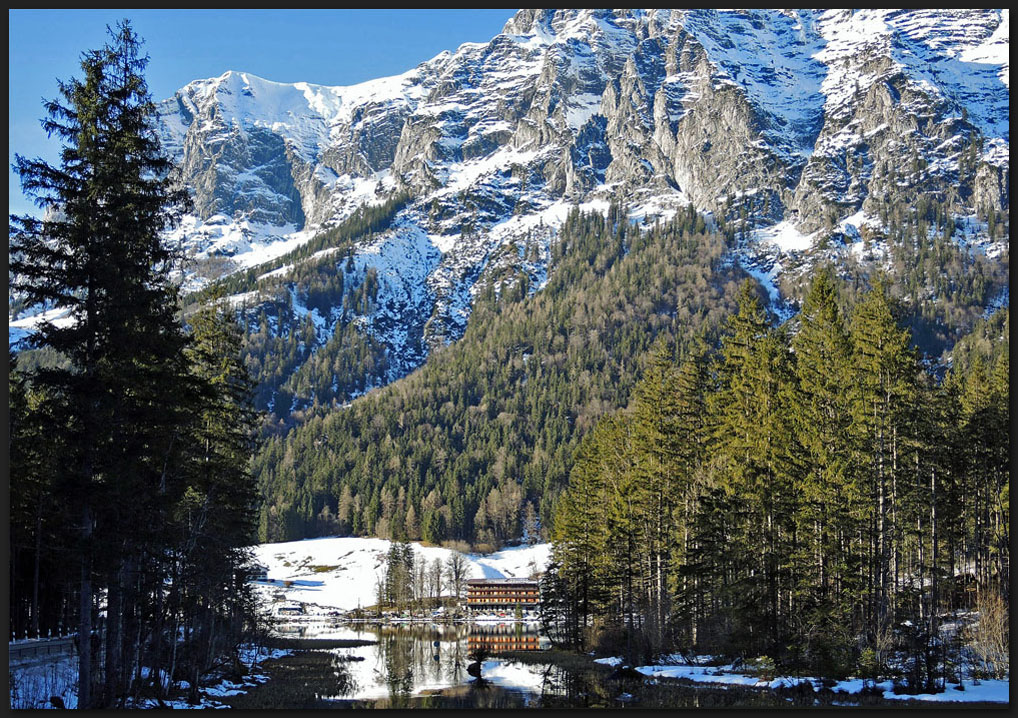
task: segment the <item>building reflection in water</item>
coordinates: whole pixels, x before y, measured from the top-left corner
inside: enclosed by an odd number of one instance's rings
[[[468,639],[468,653],[473,653],[478,650],[483,650],[492,655],[513,651],[535,651],[548,649],[548,641],[534,631],[526,628],[525,624],[515,623],[508,624],[471,624]]]

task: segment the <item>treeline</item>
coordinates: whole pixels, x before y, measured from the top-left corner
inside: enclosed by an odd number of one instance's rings
[[[232,274],[215,282],[209,287],[188,297],[188,306],[197,306],[207,302],[213,294],[234,295],[266,287],[279,287],[283,282],[278,278],[265,278],[266,274],[289,265],[299,265],[317,253],[332,249],[331,254],[346,258],[354,252],[354,242],[370,235],[382,232],[389,228],[394,217],[410,201],[410,195],[401,191],[379,205],[361,205],[347,218],[334,227],[321,232],[305,244],[277,258],[246,270]]]
[[[527,534],[535,539],[549,523],[555,500],[564,486],[577,442],[603,414],[625,404],[639,375],[638,361],[659,334],[674,339],[697,327],[715,328],[732,309],[741,272],[723,261],[726,244],[721,235],[707,233],[702,217],[691,210],[655,227],[635,227],[626,222],[621,207],[615,204],[607,215],[575,211],[568,217],[555,244],[547,286],[530,296],[525,272],[515,279],[504,272],[483,280],[464,336],[456,344],[434,350],[422,369],[343,408],[312,412],[286,435],[270,438],[253,464],[266,500],[259,530],[261,540],[276,541],[332,533],[418,538],[434,543],[455,539],[493,547]]]
[[[899,674],[913,689],[939,690],[957,658],[941,628],[947,610],[961,606],[1007,606],[1009,595],[1009,409],[1007,309],[958,348],[962,361],[941,381],[914,348],[885,282],[878,279],[844,319],[832,276],[825,270],[814,277],[797,320],[773,329],[747,281],[720,343],[698,342],[688,347],[677,364],[660,346],[627,410],[603,418],[582,443],[555,515],[553,565],[545,581],[546,622],[555,639],[572,645],[625,652],[630,661],[648,660],[663,652],[692,650],[712,654],[763,658],[784,670],[824,676]],[[986,672],[1007,671],[1005,663],[985,667]]]
[[[374,311],[378,292],[378,273],[373,267],[361,272],[332,258],[308,267],[301,265],[288,275],[287,283],[274,288],[275,298],[270,294],[256,304],[241,306],[238,319],[246,329],[242,349],[244,363],[256,383],[255,406],[272,414],[272,423],[266,427],[267,432],[278,433],[293,425],[296,419],[319,406],[336,406],[384,381],[388,377],[390,366],[385,347],[361,328],[355,320]]]
[[[255,416],[250,407],[251,384],[240,358],[241,333],[231,312],[212,303],[192,316],[187,330],[179,319],[177,294],[168,277],[174,258],[162,241],[162,231],[173,225],[187,198],[173,187],[170,163],[162,156],[151,125],[155,110],[142,75],[146,62],[138,39],[126,21],[115,28],[106,47],[82,55],[83,78],[60,85],[62,101],[49,103],[44,127],[65,140],[60,167],[17,156],[16,167],[24,188],[45,206],[61,208],[44,219],[11,217],[11,283],[33,303],[49,302],[69,309],[69,324],[41,324],[32,342],[49,356],[26,371],[10,353],[10,637],[75,631],[78,659],[77,707],[131,707],[143,696],[165,697],[173,682],[187,679],[194,700],[203,673],[236,657],[237,645],[254,620],[253,598],[245,580],[259,497],[247,464],[254,447]]]
[[[1009,249],[997,245],[993,257],[970,245],[974,234],[996,243],[1009,232],[1009,212],[977,207],[974,216],[957,218],[961,208],[955,200],[921,193],[910,200],[893,194],[880,204],[876,213],[880,225],[862,225],[860,251],[847,251],[846,247],[837,248],[841,291],[839,299],[842,309],[848,310],[858,302],[870,288],[868,278],[876,271],[885,270],[889,291],[899,302],[903,324],[910,329],[913,343],[927,355],[945,360],[955,343],[969,332],[988,306],[1009,290]],[[788,271],[780,280],[782,295],[801,303],[812,272]],[[834,239],[814,250],[808,262],[821,262],[832,254]]]
[[[444,562],[439,556],[429,562],[422,554],[416,553],[409,542],[396,540],[391,543],[382,572],[376,583],[376,599],[378,608],[385,606],[397,609],[441,606],[443,594],[458,600],[462,595],[468,576],[469,563],[464,555],[457,551],[452,551]]]

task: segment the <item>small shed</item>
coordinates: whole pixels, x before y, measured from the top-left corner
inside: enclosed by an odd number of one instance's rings
[[[268,567],[258,562],[251,562],[247,568],[247,579],[250,581],[268,581]]]

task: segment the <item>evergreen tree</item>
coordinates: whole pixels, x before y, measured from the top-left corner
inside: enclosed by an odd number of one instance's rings
[[[663,432],[673,457],[676,476],[676,515],[673,522],[672,551],[672,591],[676,598],[676,621],[684,624],[682,632],[686,646],[697,642],[697,620],[703,613],[703,595],[696,576],[689,571],[690,559],[696,549],[696,537],[694,525],[707,479],[705,469],[709,435],[706,402],[712,387],[708,370],[709,362],[706,342],[700,334],[682,361],[675,378],[672,419]]]
[[[106,574],[111,616],[118,607],[122,561],[136,537],[130,533],[158,523],[144,512],[159,489],[160,468],[167,453],[177,417],[171,389],[184,382],[183,335],[174,317],[175,294],[167,279],[171,256],[161,240],[161,233],[173,224],[184,199],[169,179],[170,164],[161,154],[152,125],[154,109],[142,74],[147,63],[136,35],[126,21],[115,28],[106,47],[84,53],[81,64],[84,79],[59,84],[62,101],[47,101],[43,128],[65,141],[59,166],[15,156],[24,191],[48,209],[47,218],[11,217],[11,285],[33,302],[64,308],[72,319],[71,325],[40,324],[37,342],[66,356],[71,367],[39,370],[32,381],[54,397],[66,437],[66,473],[60,490],[78,510],[80,562],[79,651],[79,706],[89,707],[94,704],[91,640],[96,571]],[[108,649],[106,703],[117,688],[120,655]],[[106,626],[108,647],[119,644],[116,620]]]
[[[643,501],[640,510],[646,517],[644,555],[648,572],[645,601],[649,609],[647,633],[657,651],[666,646],[667,618],[671,609],[669,588],[672,581],[672,541],[676,530],[674,525],[680,496],[680,480],[674,424],[679,415],[676,388],[677,373],[671,351],[664,341],[659,339],[652,351],[651,357],[640,383],[636,386],[632,415],[634,447],[638,457],[637,470],[641,489],[638,494]]]
[[[756,643],[760,650],[773,651],[781,633],[779,603],[784,586],[790,531],[786,524],[794,512],[791,503],[789,453],[793,439],[783,398],[790,380],[783,338],[770,329],[752,282],[747,280],[740,289],[738,312],[730,319],[730,334],[724,338],[718,370],[719,387],[709,403],[713,424],[713,449],[717,484],[728,507],[728,547],[715,559],[726,580],[721,601],[734,618],[733,629],[741,642]],[[755,635],[739,635],[744,629]]]
[[[181,428],[184,458],[181,462],[181,480],[185,487],[175,509],[176,536],[173,541],[174,575],[172,602],[184,606],[190,619],[186,628],[191,645],[209,646],[217,636],[234,637],[242,632],[253,598],[246,584],[236,585],[232,577],[242,575],[251,558],[246,547],[254,542],[258,501],[254,480],[249,471],[249,459],[253,450],[257,416],[251,407],[252,382],[241,360],[241,334],[231,311],[215,296],[212,302],[189,319],[192,341],[187,354],[198,391],[190,425]],[[208,659],[191,661],[189,682],[196,687],[201,671],[208,668]],[[211,659],[217,652],[208,648],[204,653]]]
[[[558,568],[556,573],[562,580],[553,584],[572,599],[560,607],[560,614],[556,616],[557,632],[563,642],[583,646],[583,633],[593,616],[601,611],[609,587],[605,575],[605,563],[610,527],[606,511],[606,491],[599,448],[608,428],[607,422],[599,422],[598,427],[582,441],[570,477],[569,486],[558,502],[553,531],[553,558]]]
[[[796,590],[790,610],[815,629],[799,634],[816,636],[821,641],[838,634],[829,627],[860,621],[861,616],[853,615],[854,608],[862,603],[862,569],[866,552],[856,539],[861,528],[866,500],[851,469],[852,462],[848,394],[851,377],[852,346],[838,307],[836,290],[829,268],[816,273],[799,316],[799,329],[793,339],[796,381],[790,406],[797,441],[802,451],[797,486],[801,499],[795,522],[799,540],[796,550]],[[819,647],[812,645],[796,647],[811,653]]]
[[[11,434],[13,504],[28,509],[17,520],[17,557],[24,557],[24,537],[31,536],[39,547],[44,530],[54,534],[49,556],[78,563],[77,611],[65,611],[78,625],[78,707],[120,706],[141,687],[144,665],[150,676],[173,675],[181,667],[194,679],[236,641],[253,608],[240,570],[247,558],[239,548],[251,541],[256,496],[247,468],[252,422],[245,396],[251,389],[240,361],[238,331],[213,309],[196,315],[193,345],[177,318],[177,292],[168,279],[174,256],[162,239],[187,201],[173,185],[170,163],[161,154],[153,125],[154,109],[142,74],[148,60],[127,21],[111,30],[108,45],[82,56],[83,79],[60,84],[62,101],[48,102],[45,128],[65,141],[59,167],[17,156],[16,165],[24,187],[46,210],[45,218],[11,217],[11,285],[32,303],[67,310],[69,325],[42,322],[33,342],[59,357],[25,373],[28,390],[11,393],[18,429]],[[37,620],[38,602],[19,599]],[[52,519],[38,513],[45,501],[52,504]],[[105,616],[99,621],[100,596],[105,600]],[[44,559],[36,548],[36,572]],[[36,511],[34,528],[25,520]]]
[[[9,382],[10,539],[10,612],[12,634],[23,636],[27,633],[34,635],[59,628],[65,605],[72,597],[66,582],[60,578],[58,555],[73,555],[72,544],[60,529],[70,520],[66,507],[55,495],[55,477],[61,464],[63,433],[54,430],[54,420],[48,413],[49,403],[42,391],[30,385],[18,366],[18,356],[11,351]]]
[[[854,448],[857,453],[853,464],[860,484],[865,487],[869,509],[869,609],[867,624],[877,633],[887,630],[893,611],[898,558],[896,541],[899,489],[904,487],[902,453],[905,441],[903,420],[916,396],[918,369],[914,352],[910,345],[908,332],[899,327],[886,283],[878,279],[873,289],[856,308],[852,318],[853,368],[851,391]]]

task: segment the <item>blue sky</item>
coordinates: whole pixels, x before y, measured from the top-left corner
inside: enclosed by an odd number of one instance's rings
[[[192,80],[217,76],[228,70],[246,71],[272,81],[346,85],[403,72],[445,50],[453,50],[464,42],[484,42],[496,35],[515,10],[299,10],[295,11],[215,10],[9,10],[9,164],[16,153],[56,161],[59,146],[46,138],[38,123],[43,114],[42,99],[57,98],[57,81],[80,75],[79,61],[82,51],[100,46],[106,41],[106,26],[128,17],[151,58],[146,77],[154,100],[164,99]],[[33,205],[21,195],[19,178],[9,170],[9,211],[14,213],[35,212]]]

